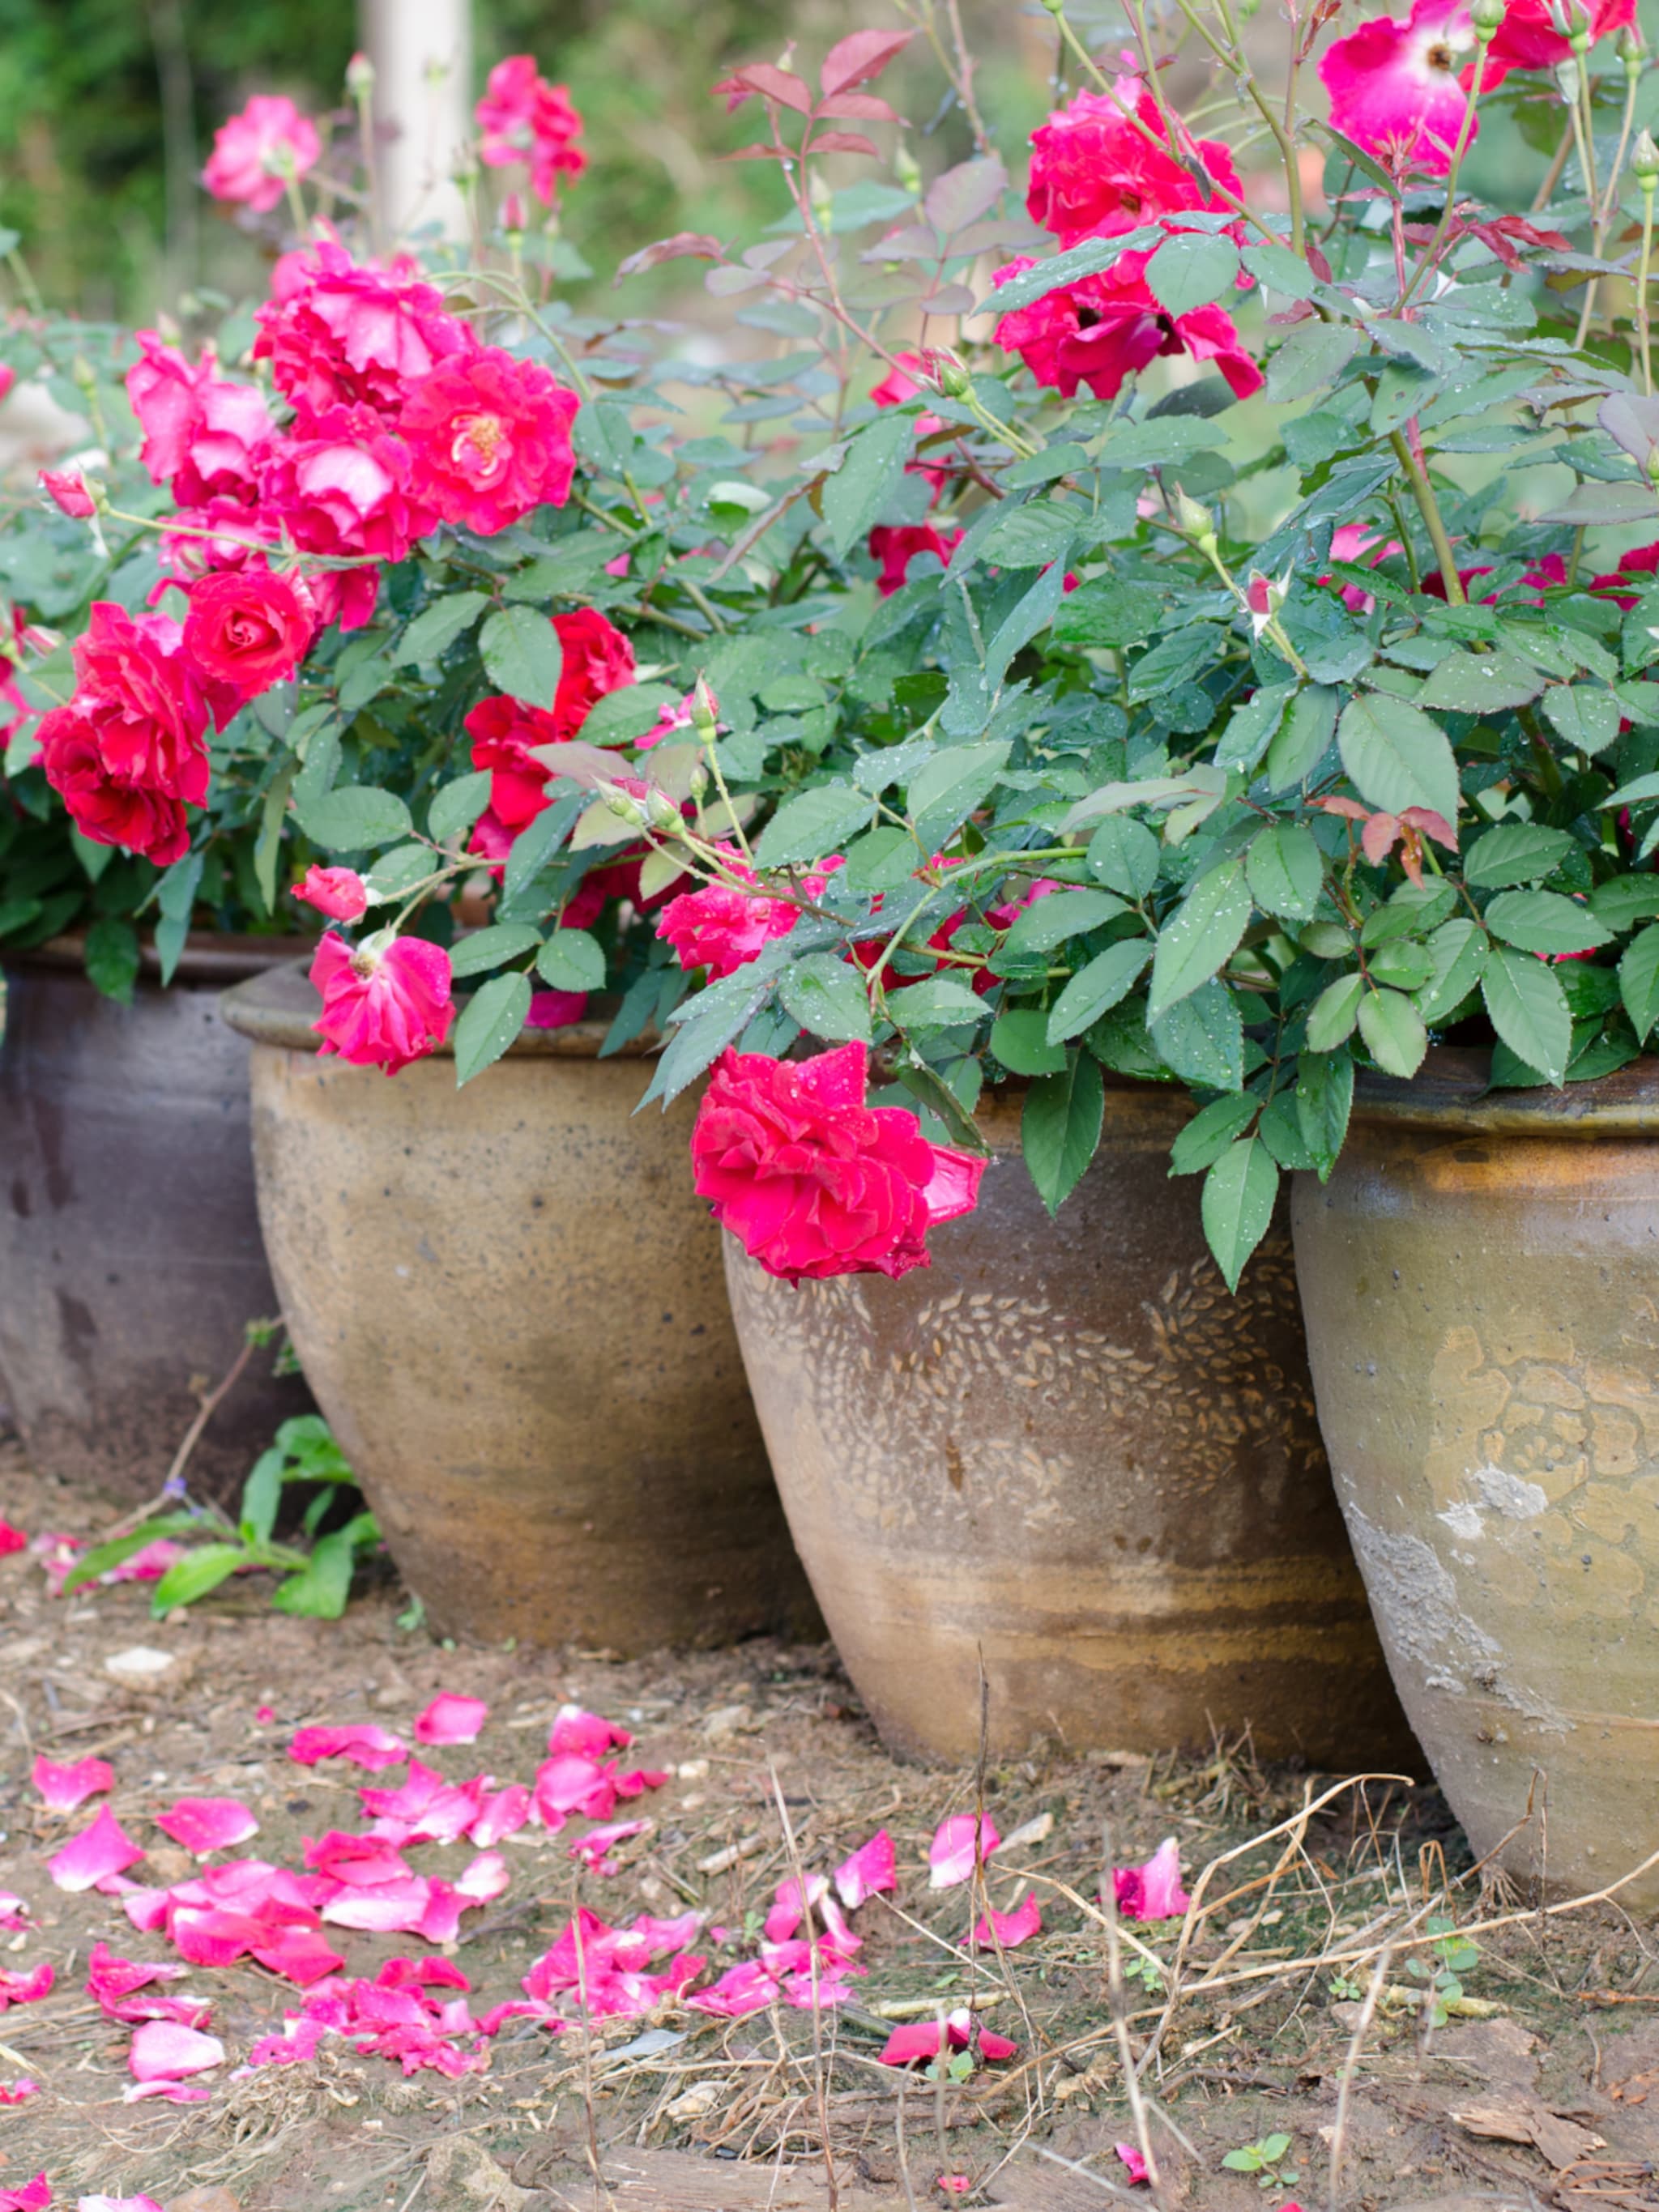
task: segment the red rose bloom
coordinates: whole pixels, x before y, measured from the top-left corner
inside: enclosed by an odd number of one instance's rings
[[[1005,350],[1018,352],[1038,383],[1071,398],[1083,384],[1101,401],[1115,398],[1126,377],[1144,368],[1155,356],[1185,352],[1199,362],[1213,361],[1237,397],[1243,398],[1261,387],[1263,380],[1260,367],[1243,347],[1236,325],[1223,308],[1212,303],[1173,318],[1158,302],[1144,279],[1150,253],[1129,252],[1103,273],[1053,290],[1030,306],[1001,318],[994,337]],[[1032,257],[1021,256],[994,274],[994,282],[1005,283],[1036,264]]]
[[[367,910],[368,901],[368,888],[362,878],[354,870],[343,866],[326,867],[313,863],[302,882],[294,887],[293,896],[334,920],[356,921]]]
[[[432,527],[433,519],[410,495],[408,451],[370,409],[337,407],[313,419],[303,436],[290,436],[275,442],[262,473],[260,520],[278,523],[301,550],[324,555],[371,555],[392,564],[404,559],[412,541]],[[374,613],[379,571],[362,568],[318,571],[309,579],[322,627],[337,621],[343,630],[361,627]]]
[[[1226,204],[1203,191],[1187,164],[1168,148],[1164,121],[1154,97],[1138,77],[1123,76],[1110,96],[1083,90],[1034,133],[1027,205],[1030,216],[1067,247],[1091,235],[1121,235],[1165,214],[1219,208]],[[1192,140],[1187,150],[1198,155],[1206,172],[1237,198],[1241,188],[1229,149],[1218,141]],[[1133,113],[1159,143],[1152,143],[1131,117]]]
[[[927,1142],[914,1115],[903,1109],[866,1108],[868,1048],[854,1042],[801,1063],[727,1051],[714,1069],[699,1109],[691,1143],[695,1188],[711,1201],[715,1218],[769,1273],[792,1281],[873,1271],[895,1279],[930,1261],[924,1240],[930,1227],[969,1212],[976,1203],[983,1160]]]
[[[183,652],[179,625],[161,616],[133,617],[112,603],[94,602],[86,632],[73,647],[78,685],[70,703],[44,716],[40,727],[40,763],[80,830],[93,842],[125,847],[164,866],[183,856],[190,844],[185,808],[204,801],[210,783],[206,702]]]
[[[411,383],[429,374],[440,363],[476,351],[477,343],[468,326],[447,311],[437,289],[408,273],[413,264],[398,264],[389,270],[356,264],[343,246],[326,240],[301,252],[283,256],[273,276],[272,296],[255,314],[260,330],[252,349],[254,357],[270,359],[275,383],[304,420],[337,405],[363,406],[395,417]]]
[[[595,609],[585,608],[550,618],[562,648],[562,665],[552,710],[538,709],[504,695],[493,695],[478,702],[466,717],[473,768],[493,771],[489,813],[508,840],[544,808],[549,768],[532,757],[532,748],[573,739],[598,699],[635,681],[635,660],[629,639]],[[474,849],[487,850],[475,837]]]
[[[964,532],[961,530],[941,532],[927,525],[878,526],[870,532],[868,548],[871,556],[881,565],[878,585],[880,596],[890,596],[905,585],[910,560],[921,553],[933,553],[945,567]]]
[[[757,956],[769,941],[788,933],[800,916],[799,905],[771,897],[757,888],[747,892],[723,884],[711,884],[670,899],[659,918],[656,934],[673,946],[679,966],[687,971],[706,965],[714,981],[731,974]],[[801,888],[807,897],[815,898],[823,891],[830,874],[845,864],[838,855],[804,879]],[[734,847],[722,842],[717,848],[729,871],[750,885],[758,881]]]
[[[1589,589],[1612,596],[1626,611],[1638,604],[1639,593],[1622,589],[1627,579],[1644,575],[1650,576],[1659,571],[1659,541],[1648,547],[1631,550],[1621,556],[1613,572],[1600,574],[1592,579]]]
[[[217,726],[222,728],[241,704],[294,676],[311,642],[316,628],[315,606],[307,586],[299,574],[275,575],[260,562],[251,562],[240,570],[211,574],[192,586],[183,632],[185,651],[209,691]]]
[[[449,956],[442,948],[422,939],[380,933],[353,950],[332,930],[321,939],[309,976],[323,999],[323,1012],[313,1026],[324,1040],[319,1056],[337,1054],[355,1066],[379,1066],[389,1075],[435,1049],[447,1036],[454,1016]]]
[[[1497,88],[1511,70],[1549,71],[1572,55],[1571,40],[1555,27],[1563,15],[1573,28],[1588,28],[1592,43],[1635,21],[1637,0],[1589,0],[1586,6],[1567,0],[1564,9],[1549,0],[1510,0],[1489,49],[1480,82],[1483,95]],[[1463,73],[1465,88],[1473,82],[1474,63]]]
[[[410,390],[398,425],[411,452],[416,493],[446,521],[492,536],[542,504],[562,505],[568,495],[575,469],[569,427],[581,403],[546,369],[493,348],[436,370]]]
[[[558,173],[580,174],[587,157],[577,143],[583,124],[564,87],[552,85],[540,76],[533,57],[522,55],[506,58],[491,70],[484,95],[477,101],[474,116],[480,132],[479,158],[485,166],[505,167],[522,162],[530,167],[532,190],[544,206],[555,201]]]
[[[176,506],[194,508],[222,496],[245,504],[256,499],[258,459],[276,433],[264,398],[256,388],[220,379],[211,353],[194,367],[152,331],[137,333],[143,356],[126,374],[125,388],[144,436],[140,458],[153,482],[172,485]]]

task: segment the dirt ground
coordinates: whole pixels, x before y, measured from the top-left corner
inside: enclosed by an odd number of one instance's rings
[[[1481,1881],[1435,1790],[1257,1767],[1243,1745],[1202,1761],[1054,1759],[950,1774],[897,1766],[884,1754],[830,1648],[755,1642],[721,1654],[617,1663],[593,1655],[434,1645],[388,1580],[332,1624],[272,1615],[255,1581],[159,1624],[136,1584],[49,1599],[40,1561],[21,1553],[0,1561],[0,1886],[27,1901],[34,1924],[0,1941],[9,1972],[52,1961],[54,1991],[0,2016],[0,2085],[27,2074],[40,2094],[0,2115],[0,2194],[44,2168],[63,2207],[82,2194],[148,2195],[179,2212],[902,2212],[944,2204],[1089,2212],[1113,2203],[1242,2212],[1254,2206],[1659,2206],[1659,1961],[1652,1931],[1610,1905],[1547,1918]],[[228,2078],[254,2040],[279,2028],[297,1992],[254,1965],[190,1975],[228,2053],[205,2105],[124,2104],[130,2036],[83,1993],[93,1943],[140,1959],[172,1956],[164,1937],[135,1936],[113,1899],[55,1889],[43,1863],[88,1817],[45,1813],[28,1777],[33,1754],[112,1761],[116,1816],[149,1855],[134,1876],[159,1885],[194,1871],[152,1821],[179,1795],[232,1795],[253,1807],[261,1832],[244,1850],[298,1867],[302,1838],[361,1820],[357,1769],[294,1765],[286,1747],[300,1723],[375,1720],[402,1733],[440,1688],[486,1698],[491,1713],[478,1742],[424,1754],[451,1778],[532,1779],[555,1708],[570,1700],[630,1726],[641,1764],[671,1771],[608,1878],[572,1861],[571,1838],[527,1828],[502,1845],[514,1879],[446,1948],[472,1981],[474,2012],[508,1997],[581,1902],[612,1923],[697,1906],[733,1931],[720,1964],[743,1954],[792,1859],[778,1796],[805,1869],[830,1869],[883,1825],[898,1845],[899,1888],[855,1913],[868,1975],[834,2014],[779,2008],[728,2022],[666,2002],[654,2019],[607,2021],[551,2039],[534,2021],[510,2021],[491,2045],[488,2071],[453,2081],[325,2041],[315,2061]],[[987,1869],[994,1906],[1030,1886],[1042,1903],[1043,1932],[1002,1956],[968,1949],[971,1890],[928,1891],[926,1848],[941,1817],[973,1809],[979,1790],[1008,1845]],[[1123,1927],[1121,1999],[1111,2000],[1112,1920],[1098,1905],[1103,1863],[1140,1862],[1172,1833],[1198,1906],[1173,1984],[1180,1920]],[[939,2083],[876,2063],[891,2026],[965,2003],[1019,2045],[1015,2057]],[[23,1528],[94,1533],[113,1510],[27,1471],[15,1445],[0,1445],[0,1512]],[[1455,1919],[1475,1949],[1451,2017],[1436,2027],[1407,1964],[1431,1907]],[[122,1687],[104,1662],[140,1644],[173,1658],[155,1691]],[[421,1942],[332,1931],[356,1975]],[[1225,2154],[1279,2135],[1290,2142],[1262,2176],[1226,2168]],[[1132,2188],[1115,2144],[1151,2142],[1158,2185]],[[455,1877],[472,1849],[413,1846],[421,1872]],[[1138,2063],[1139,2112],[1126,2099],[1121,2039]]]

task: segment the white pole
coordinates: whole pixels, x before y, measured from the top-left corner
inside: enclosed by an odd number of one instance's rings
[[[472,137],[471,0],[358,0],[362,44],[376,72],[374,98],[380,185],[385,227],[391,238],[435,222],[447,237],[463,236],[466,227],[465,201],[452,176],[460,149]]]

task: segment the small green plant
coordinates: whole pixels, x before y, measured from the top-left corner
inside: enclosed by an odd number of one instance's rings
[[[1364,1986],[1346,1974],[1339,1973],[1333,1976],[1328,1984],[1329,1994],[1334,2001],[1349,2002],[1361,2001],[1364,1995]]]
[[[1458,1933],[1453,1920],[1438,1915],[1427,1920],[1427,1933],[1437,1939],[1431,1946],[1431,1959],[1414,1955],[1406,1962],[1406,1972],[1428,1985],[1431,1998],[1431,2024],[1437,2028],[1446,2025],[1453,2007],[1464,1997],[1462,1977],[1479,1961],[1479,1946]]]
[[[355,1476],[323,1419],[314,1415],[290,1419],[278,1429],[273,1444],[257,1461],[244,1486],[240,1516],[234,1523],[216,1506],[181,1500],[175,1510],[161,1512],[87,1553],[64,1583],[69,1595],[163,1538],[191,1546],[169,1565],[155,1587],[150,1610],[156,1619],[203,1598],[240,1569],[258,1568],[281,1577],[270,1601],[277,1610],[307,1617],[337,1619],[344,1610],[358,1557],[380,1541],[374,1515],[359,1510],[339,1526],[318,1534],[331,1507],[355,1486]],[[275,1540],[272,1534],[284,1489],[293,1482],[316,1486],[301,1523],[310,1549]]]
[[[1292,2187],[1297,2179],[1296,2168],[1282,2162],[1291,2148],[1291,2136],[1279,2131],[1224,2154],[1222,2163],[1227,2169],[1255,2174],[1258,2187],[1264,2191]]]
[[[1162,1994],[1165,1986],[1165,1978],[1160,1962],[1155,1958],[1136,1954],[1125,1959],[1122,1969],[1124,1979],[1138,1983],[1147,1996],[1155,1996]]]

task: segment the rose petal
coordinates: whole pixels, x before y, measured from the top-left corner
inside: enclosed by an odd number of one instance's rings
[[[145,1853],[125,1833],[106,1806],[101,1807],[94,1820],[47,1863],[47,1869],[55,1885],[66,1891],[79,1892],[93,1887],[103,1876],[118,1873],[144,1858]]]
[[[976,1832],[981,1836],[980,1856],[988,1859],[997,1848],[1001,1839],[991,1816],[964,1815],[950,1816],[939,1825],[929,1849],[930,1889],[939,1890],[957,1886],[969,1880],[975,1871]]]
[[[173,2022],[150,2021],[135,2029],[129,2054],[129,2069],[136,2080],[142,2082],[190,2075],[222,2065],[225,2058],[224,2047],[217,2038]]]
[[[52,2191],[43,2170],[19,2189],[13,2191],[0,2191],[0,2212],[50,2212]]]
[[[850,1911],[857,1908],[870,1894],[896,1889],[896,1851],[891,1837],[884,1828],[879,1830],[836,1869],[834,1876],[835,1887],[843,1905]]]
[[[112,1767],[103,1759],[89,1758],[73,1765],[58,1765],[39,1754],[33,1764],[33,1780],[46,1807],[56,1813],[71,1813],[90,1796],[111,1792],[115,1786]]]
[[[1112,1878],[1117,1908],[1125,1918],[1139,1922],[1179,1917],[1187,1911],[1192,1901],[1182,1887],[1178,1839],[1167,1838],[1150,1859],[1139,1867],[1114,1869]]]
[[[317,1726],[299,1729],[289,1747],[290,1759],[308,1765],[326,1759],[344,1758],[370,1771],[379,1771],[408,1758],[407,1748],[398,1738],[375,1724],[354,1724],[341,1726]]]
[[[33,2078],[23,2076],[9,2086],[0,2082],[0,2105],[20,2105],[39,2093],[40,2085]]]
[[[9,2006],[38,2001],[49,1995],[54,1984],[55,1971],[51,1963],[43,1960],[26,1973],[11,1973],[0,1967],[0,2014],[3,2014]]]
[[[548,1740],[547,1751],[553,1755],[574,1753],[596,1759],[611,1748],[626,1748],[635,1739],[628,1729],[568,1703],[556,1713]]]
[[[155,1818],[158,1827],[196,1857],[238,1844],[258,1832],[259,1823],[250,1808],[237,1800],[225,1798],[182,1798]]]
[[[1126,2168],[1127,2179],[1131,2185],[1148,2184],[1150,2179],[1146,2160],[1139,2148],[1120,2142],[1114,2146],[1115,2154]]]
[[[995,1945],[1005,1950],[1016,1948],[1042,1930],[1040,1905],[1033,1893],[1006,1914],[990,1909],[973,1930],[973,1942],[988,1948]]]
[[[476,1741],[487,1719],[489,1708],[484,1700],[449,1692],[441,1692],[416,1720],[413,1732],[417,1741],[429,1745],[467,1744]]]

